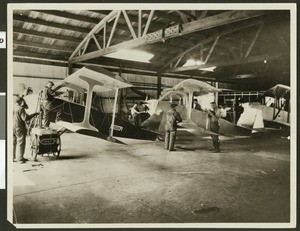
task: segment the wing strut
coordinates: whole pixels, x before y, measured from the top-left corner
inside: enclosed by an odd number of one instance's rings
[[[188,91],[188,100],[187,107],[188,105],[187,112],[187,119],[190,120],[191,120],[192,107],[193,101],[193,91]]]
[[[111,138],[113,137],[114,125],[115,119],[116,109],[118,94],[118,90],[120,89],[116,88],[115,91],[115,95],[114,102],[113,111],[112,120],[110,132],[110,136]]]
[[[84,80],[87,84],[88,85],[87,90],[87,95],[85,108],[84,117],[83,121],[79,123],[74,123],[74,125],[88,129],[94,131],[98,131],[98,129],[91,125],[89,121],[91,109],[92,101],[93,89],[95,85],[99,85],[99,82],[93,80],[89,78],[83,76],[79,76],[80,79]]]

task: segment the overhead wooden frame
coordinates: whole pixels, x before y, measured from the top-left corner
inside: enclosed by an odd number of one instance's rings
[[[200,59],[203,58],[203,45],[209,43],[213,41],[215,41],[209,53],[210,55],[207,56],[205,61],[201,60],[203,63],[207,63],[208,60],[214,48],[220,37],[242,30],[244,30],[254,26],[260,25],[259,28],[261,28],[261,25],[264,24],[264,20],[258,19],[255,20],[244,24],[243,24],[235,26],[231,28],[227,29],[215,34],[210,36],[209,38],[201,40],[196,44],[190,47],[184,51],[180,53],[168,61],[160,70],[160,72],[165,72],[169,71],[178,67],[179,63],[185,55],[193,50],[198,49],[200,46]],[[256,42],[256,40],[258,35],[254,37]],[[261,29],[258,30],[260,31],[256,33],[256,34],[260,32]],[[253,47],[254,43],[252,46]]]
[[[132,32],[130,33],[136,38],[116,44],[102,47],[102,49],[83,54],[79,51],[83,49],[85,45],[89,40],[89,39],[93,34],[97,33],[102,29],[103,29],[107,21],[115,18],[121,12],[114,10],[97,24],[83,40],[74,51],[70,57],[69,60],[70,63],[75,63],[97,58],[101,56],[115,52],[121,49],[130,49],[138,47],[147,44],[151,43],[155,43],[167,39],[177,37],[181,35],[187,34],[235,22],[251,18],[260,16],[267,13],[266,11],[256,10],[244,11],[240,11],[236,10],[228,11],[215,15],[204,18],[201,18],[197,20],[179,25],[166,28],[160,30],[152,33],[147,33],[147,29],[149,28],[152,18],[154,11],[150,13],[143,33],[136,34]],[[132,30],[129,25],[130,21],[128,17],[127,23],[129,27],[128,29]],[[126,16],[126,11],[122,13]],[[137,15],[141,15],[138,11]],[[168,31],[168,33],[164,32]]]

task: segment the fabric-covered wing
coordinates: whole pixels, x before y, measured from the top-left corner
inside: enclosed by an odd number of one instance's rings
[[[264,96],[267,96],[280,98],[286,96],[288,97],[290,93],[290,87],[285,85],[279,84],[271,88],[264,93]]]
[[[168,89],[166,89],[161,93],[163,94],[169,92],[169,91],[180,90],[184,92],[194,92],[196,96],[197,95],[204,95],[210,93],[220,92],[221,90],[218,89],[202,81],[197,80],[193,79],[186,79],[173,87]]]
[[[92,83],[92,85],[94,85],[93,91],[98,92],[105,92],[117,89],[123,88],[132,87],[132,85],[118,80],[116,79],[117,75],[109,71],[99,67],[86,66],[75,72],[57,84],[55,85],[58,87],[62,86],[60,85],[66,86],[72,88],[79,88],[87,90],[88,88],[88,83],[86,82]]]

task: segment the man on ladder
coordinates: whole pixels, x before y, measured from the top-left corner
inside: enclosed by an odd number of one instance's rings
[[[56,113],[56,121],[57,121],[61,120],[62,110],[62,105],[54,96],[60,95],[52,88],[54,85],[55,84],[51,81],[49,81],[45,87],[43,94],[42,100],[42,104],[44,121],[44,126],[45,128],[49,128],[50,122],[50,112],[52,112]]]

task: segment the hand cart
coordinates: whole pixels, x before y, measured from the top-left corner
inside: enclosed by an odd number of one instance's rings
[[[30,144],[31,142],[30,148],[31,146],[31,155],[33,160],[36,161],[37,155],[41,155],[48,154],[53,154],[54,157],[57,158],[59,157],[61,150],[61,141],[60,137],[61,133],[59,131],[51,129],[37,128],[33,128],[31,131]]]

